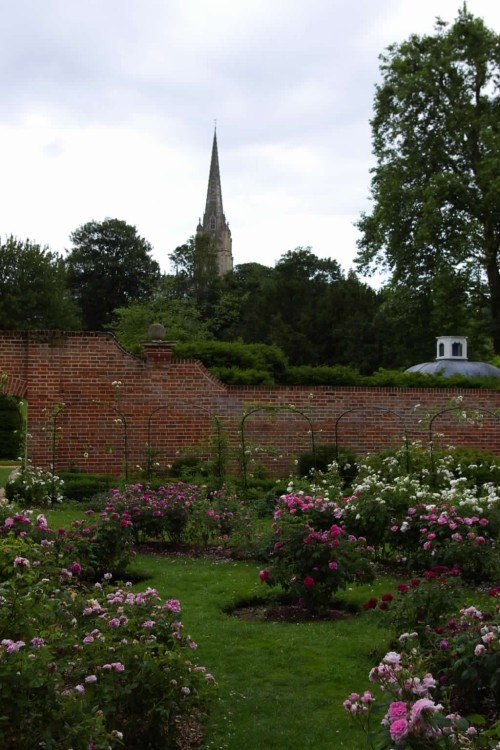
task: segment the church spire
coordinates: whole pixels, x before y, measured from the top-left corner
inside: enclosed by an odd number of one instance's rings
[[[219,275],[223,275],[233,269],[232,246],[231,233],[223,211],[222,194],[216,128],[214,134],[212,150],[208,185],[206,203],[203,221],[198,224],[197,232],[209,233],[215,241],[217,246],[217,264]]]

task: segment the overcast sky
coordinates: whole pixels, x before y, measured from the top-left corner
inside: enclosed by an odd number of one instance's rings
[[[356,253],[356,218],[369,207],[369,170],[372,165],[370,125],[375,85],[379,78],[379,55],[391,42],[400,42],[413,33],[432,33],[436,15],[452,23],[462,3],[458,0],[53,0],[11,0],[0,8],[0,235],[31,239],[62,255],[71,245],[69,234],[84,222],[112,217],[131,223],[153,245],[153,254],[164,272],[169,270],[168,254],[193,235],[204,209],[215,119],[217,128],[224,208],[232,232],[234,264],[257,261],[271,267],[287,250],[309,245],[317,256],[334,258],[348,271]],[[468,0],[468,10],[483,18],[489,27],[500,32],[500,3],[496,0]]]

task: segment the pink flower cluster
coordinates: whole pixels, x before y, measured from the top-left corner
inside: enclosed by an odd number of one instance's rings
[[[326,511],[332,512],[336,518],[341,519],[343,512],[341,508],[333,501],[327,500],[321,497],[314,497],[300,493],[295,494],[288,494],[280,496],[274,515],[274,519],[277,520],[286,512],[292,515],[307,513],[311,511],[317,511],[322,513]]]
[[[456,542],[467,541],[482,544],[489,541],[488,535],[485,536],[485,529],[489,523],[487,518],[474,515],[470,516],[461,516],[454,506],[447,504],[439,505],[422,503],[418,506],[409,508],[405,519],[400,523],[394,520],[390,530],[395,534],[402,531],[407,537],[412,528],[417,528],[423,550],[431,552],[442,540],[450,539]]]
[[[458,714],[445,714],[444,706],[434,701],[430,692],[438,685],[432,674],[428,672],[422,676],[416,675],[416,668],[408,654],[391,651],[386,654],[381,663],[370,671],[370,680],[377,683],[382,691],[390,693],[393,698],[381,722],[381,733],[386,732],[396,748],[410,746],[408,742],[411,737],[416,737],[418,741],[431,742],[445,735],[457,735],[465,730]],[[357,693],[352,693],[343,705],[348,712],[361,720],[363,728],[369,725],[364,723],[363,714],[369,714],[374,701],[370,692],[366,691],[361,698]],[[466,730],[468,736],[476,732],[472,726]],[[412,634],[405,634],[403,639],[411,638]],[[439,721],[434,720],[439,716]]]

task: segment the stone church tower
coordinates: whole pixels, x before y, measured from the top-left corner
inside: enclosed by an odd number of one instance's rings
[[[222,276],[233,269],[232,244],[231,233],[223,211],[221,182],[218,155],[216,131],[214,135],[207,194],[205,211],[203,217],[203,221],[198,224],[197,233],[205,233],[211,235],[217,246],[217,263],[218,273]]]

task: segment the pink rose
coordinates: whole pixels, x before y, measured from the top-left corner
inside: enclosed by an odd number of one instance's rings
[[[306,576],[303,581],[304,586],[307,588],[313,588],[315,585],[315,579],[310,576]]]
[[[391,737],[393,741],[397,742],[406,736],[408,732],[408,723],[406,719],[402,718],[396,720],[391,724],[389,729]]]
[[[406,704],[402,701],[396,701],[390,704],[388,712],[388,716],[391,722],[395,721],[397,719],[407,718],[407,709]]]
[[[413,721],[419,721],[422,711],[429,710],[435,712],[443,707],[439,704],[435,704],[431,699],[427,698],[421,698],[414,703],[412,707],[411,713]]]
[[[270,573],[268,569],[262,569],[259,573],[259,577],[262,583],[269,579],[270,575]]]

